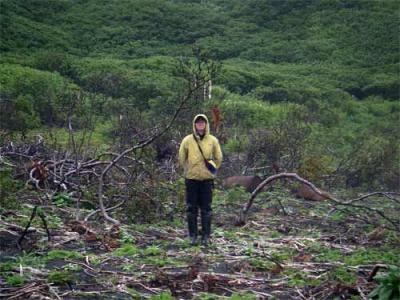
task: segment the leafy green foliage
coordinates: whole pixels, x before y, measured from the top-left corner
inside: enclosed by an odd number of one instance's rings
[[[258,270],[265,271],[270,270],[276,265],[272,262],[268,261],[264,259],[256,258],[250,258],[249,261],[250,265],[257,269]]]
[[[161,293],[161,294],[154,296],[153,296],[149,299],[154,300],[172,300],[175,298],[173,297],[172,297],[170,293]]]
[[[23,186],[22,182],[13,179],[12,172],[10,168],[5,167],[1,167],[0,170],[0,207],[3,209],[7,209],[18,208],[20,205],[15,193],[20,190]]]
[[[397,29],[399,25],[397,1],[307,1],[216,0],[204,1],[100,1],[29,1],[12,0],[0,2],[0,54],[0,129],[25,136],[34,129],[64,127],[71,114],[74,130],[96,130],[92,141],[95,145],[118,140],[121,145],[129,145],[134,140],[135,132],[152,127],[170,116],[176,107],[184,89],[184,77],[179,67],[184,57],[193,56],[192,48],[202,48],[207,57],[223,62],[219,75],[212,78],[212,100],[201,101],[195,99],[186,107],[185,116],[179,116],[177,128],[181,134],[183,125],[189,124],[194,111],[208,111],[214,104],[220,108],[223,118],[222,140],[227,155],[244,153],[264,166],[289,154],[289,161],[284,161],[286,169],[296,171],[311,180],[320,181],[327,177],[335,177],[337,185],[368,188],[398,188],[398,169],[400,154],[396,141],[400,138],[398,119],[400,110],[398,102],[400,82],[398,78],[399,48]],[[257,139],[258,133],[275,130],[274,138],[261,145]],[[288,115],[290,106],[296,107],[302,114]],[[60,139],[68,135],[62,130]],[[250,159],[246,162],[255,165]]]
[[[47,281],[54,284],[59,285],[67,284],[71,284],[75,281],[73,275],[70,271],[66,270],[63,270],[59,271],[53,271],[48,274]]]
[[[147,247],[147,248],[143,250],[143,254],[146,256],[157,256],[163,253],[163,252],[159,247],[155,246],[151,246]]]
[[[385,300],[396,299],[400,298],[400,267],[392,265],[393,266],[389,266],[388,274],[382,276],[376,277],[375,276],[375,280],[379,282],[379,286],[374,289],[368,296],[374,299]]]
[[[257,299],[255,295],[249,292],[247,293],[239,294],[235,293],[228,299],[235,300],[253,300]]]
[[[20,286],[24,284],[26,280],[23,276],[17,275],[6,276],[6,283],[10,285],[11,286]]]
[[[34,109],[31,98],[20,95],[15,100],[11,100],[8,96],[1,96],[2,100],[0,103],[1,109],[5,116],[1,118],[0,123],[1,128],[8,130],[12,132],[21,132],[23,135],[30,129],[39,127],[40,121],[38,114]]]
[[[315,286],[321,284],[322,280],[322,279],[313,278],[313,277],[308,275],[308,273],[298,269],[297,269],[288,268],[283,271],[285,275],[289,277],[288,284],[289,286],[294,287]]]
[[[18,65],[6,64],[0,64],[0,78],[1,94],[5,96],[5,109],[9,110],[13,108],[17,109],[18,115],[10,114],[3,120],[4,124],[16,122],[12,127],[3,126],[11,130],[19,130],[21,131],[34,128],[38,126],[38,120],[45,124],[53,125],[62,121],[65,114],[65,110],[69,110],[68,102],[71,96],[78,87],[66,81],[59,74],[41,71]]]
[[[361,249],[357,250],[348,256],[344,257],[344,262],[348,265],[371,264],[375,263],[396,264],[400,255],[400,250],[396,249],[386,249]]]
[[[353,284],[355,283],[357,279],[357,275],[355,272],[340,266],[335,268],[330,272],[330,274],[334,280],[345,283],[349,284]]]
[[[53,196],[52,200],[55,205],[60,207],[69,205],[71,202],[71,200],[68,194],[60,193],[58,193]]]
[[[68,55],[64,52],[58,52],[49,50],[51,51],[44,51],[38,54],[35,58],[34,66],[38,69],[53,72],[57,72],[62,75],[69,77],[76,80],[77,75],[74,66],[74,59],[72,56]]]
[[[77,259],[82,258],[82,255],[79,253],[75,251],[63,250],[52,250],[47,253],[47,255],[46,260],[48,261],[60,259]]]
[[[137,256],[140,254],[140,250],[135,246],[133,245],[127,244],[117,249],[113,252],[115,256]]]
[[[6,262],[4,263],[0,263],[0,272],[7,283],[11,286],[19,286],[25,283],[26,279],[24,276],[17,275],[13,273],[13,269],[17,267],[16,265],[10,262]]]

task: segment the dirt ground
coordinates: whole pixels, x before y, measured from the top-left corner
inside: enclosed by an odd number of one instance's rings
[[[400,241],[398,232],[383,224],[377,216],[336,206],[329,202],[311,202],[271,193],[268,199],[262,197],[254,204],[244,225],[237,226],[237,214],[243,203],[224,201],[214,203],[213,235],[210,247],[190,246],[186,236],[184,216],[177,216],[173,221],[148,224],[111,226],[104,223],[101,219],[88,223],[74,221],[68,218],[69,208],[48,207],[43,209],[46,215],[53,217],[49,222],[50,242],[39,218],[35,219],[18,250],[17,243],[30,216],[31,207],[27,207],[25,212],[3,211],[0,220],[1,257],[0,262],[0,299],[222,299],[367,299],[368,295],[377,285],[372,273],[374,269],[379,274],[385,274],[388,265],[400,265]]]

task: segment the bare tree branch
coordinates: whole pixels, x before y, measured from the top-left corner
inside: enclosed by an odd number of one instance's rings
[[[296,173],[281,173],[269,177],[259,184],[256,189],[252,192],[251,196],[247,202],[243,207],[240,213],[238,223],[241,224],[245,224],[248,212],[252,205],[256,197],[263,189],[267,184],[271,183],[276,180],[284,178],[288,178],[296,180],[306,185],[319,195],[326,197],[315,185],[308,181],[302,178]],[[400,231],[400,220],[394,220],[389,217],[382,211],[373,207],[368,206],[354,203],[355,202],[365,199],[369,197],[378,195],[383,196],[398,203],[400,202],[390,195],[399,195],[399,193],[393,192],[375,192],[363,196],[358,198],[347,201],[341,201],[337,199],[332,196],[327,197],[329,201],[330,201],[337,205],[344,206],[349,206],[369,211],[374,213],[378,215],[384,219],[392,225],[394,230]]]
[[[148,138],[143,141],[132,147],[127,149],[114,158],[112,160],[104,169],[101,174],[99,178],[97,193],[98,191],[98,199],[100,207],[101,212],[104,218],[108,221],[115,224],[119,224],[119,221],[113,218],[108,215],[104,205],[103,197],[104,185],[104,179],[106,175],[109,171],[117,162],[128,154],[134,151],[145,147],[167,132],[171,127],[175,121],[178,115],[186,103],[190,100],[192,96],[197,90],[201,89],[204,83],[208,81],[212,71],[208,70],[206,74],[201,74],[201,63],[202,62],[198,61],[198,72],[200,73],[195,75],[201,75],[201,78],[196,77],[196,81],[194,86],[190,84],[188,89],[186,95],[184,95],[179,104],[173,115],[166,126],[162,130],[157,132]]]
[[[279,179],[286,178],[290,178],[299,181],[308,186],[320,195],[322,195],[321,191],[317,188],[310,182],[302,178],[298,175],[295,173],[281,173],[274,175],[267,178],[258,185],[256,189],[252,192],[251,196],[247,203],[243,208],[242,210],[242,214],[246,215],[251,207],[256,197],[263,189],[266,185],[270,183]]]
[[[110,211],[118,208],[125,204],[127,199],[125,199],[116,205],[112,207],[110,207],[105,209],[106,211]],[[87,222],[89,219],[90,218],[96,214],[96,213],[101,212],[101,209],[96,209],[98,210],[93,211],[85,217],[84,221]]]

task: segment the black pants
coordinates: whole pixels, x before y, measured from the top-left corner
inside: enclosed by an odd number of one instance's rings
[[[197,220],[199,207],[201,212],[202,234],[204,236],[209,236],[211,232],[211,217],[212,207],[211,209],[212,198],[213,180],[206,180],[202,181],[190,179],[185,179],[186,191],[186,197],[187,213],[189,233],[190,236],[197,236]]]

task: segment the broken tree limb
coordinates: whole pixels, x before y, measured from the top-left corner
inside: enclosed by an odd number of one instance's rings
[[[246,204],[241,211],[239,218],[239,223],[242,224],[246,223],[246,220],[248,212],[252,205],[256,197],[263,189],[266,185],[270,183],[279,179],[286,178],[294,179],[308,186],[318,194],[322,196],[322,195],[321,191],[317,188],[310,182],[300,177],[298,174],[294,173],[280,173],[275,175],[274,175],[267,178],[259,184],[255,190],[252,193],[250,198]]]
[[[32,211],[30,219],[19,239],[17,242],[17,246],[19,250],[22,250],[21,243],[27,233],[30,226],[37,213],[41,219],[45,228],[47,234],[48,240],[49,242],[51,239],[50,233],[49,231],[45,217],[45,216],[42,210],[37,208],[39,207],[36,205],[35,205]]]
[[[400,222],[399,218],[396,218],[392,219],[386,215],[385,214],[384,212],[376,208],[368,206],[369,205],[363,205],[355,203],[356,202],[360,201],[372,196],[383,196],[396,203],[399,204],[399,200],[389,195],[399,195],[399,193],[393,192],[373,192],[355,199],[354,199],[347,201],[340,201],[337,199],[332,198],[330,199],[334,204],[344,206],[348,206],[360,209],[367,211],[369,211],[378,215],[387,221],[393,227],[389,227],[387,228],[392,230],[399,231],[400,231]]]
[[[51,237],[50,232],[48,228],[47,222],[46,220],[46,216],[42,210],[43,209],[39,209],[37,212],[37,213],[41,219],[44,227],[46,231],[48,239],[48,243],[49,242],[51,241]]]
[[[194,91],[190,91],[182,100],[179,106],[175,112],[168,125],[161,131],[148,138],[148,139],[132,147],[127,149],[114,158],[112,160],[105,168],[102,172],[99,178],[98,191],[98,198],[101,212],[104,218],[108,221],[115,224],[119,224],[119,221],[109,216],[105,208],[103,200],[103,195],[104,179],[109,170],[121,159],[127,155],[127,154],[144,147],[148,145],[167,131],[168,131],[177,117],[183,106],[190,98],[190,97],[193,92]]]
[[[387,269],[388,267],[387,265],[383,264],[379,264],[375,265],[368,277],[367,280],[369,282],[373,281],[373,280],[375,276],[379,270],[379,269],[383,268],[381,269]]]
[[[24,237],[27,233],[32,221],[34,218],[36,214],[37,208],[37,206],[34,206],[33,211],[32,211],[30,219],[17,243],[17,245],[18,249],[22,250],[21,243]]]
[[[316,193],[321,196],[326,196],[315,185],[301,177],[295,173],[280,173],[269,177],[262,181],[252,193],[249,199],[240,212],[237,224],[240,225],[245,225],[248,213],[256,197],[263,189],[266,185],[279,179],[286,178],[293,179],[298,181],[309,187]],[[393,192],[375,192],[363,196],[358,198],[347,201],[341,201],[337,199],[330,195],[327,199],[337,205],[345,206],[349,206],[360,209],[366,210],[374,213],[378,215],[387,221],[391,225],[393,230],[400,231],[400,224],[399,220],[392,219],[386,215],[380,210],[373,207],[366,206],[354,203],[372,196],[383,196],[395,202],[395,203],[399,203],[399,200],[394,197],[395,195],[399,195],[399,193]]]
[[[112,207],[110,207],[105,209],[106,211],[110,211],[119,208],[117,207],[121,207],[124,203],[125,205],[125,203],[127,199],[125,199],[116,205]],[[84,220],[86,223],[89,219],[90,218],[96,214],[96,213],[101,212],[101,209],[96,209],[98,210],[93,211],[86,216]]]
[[[397,199],[391,196],[391,195],[395,195],[399,196],[400,194],[400,193],[394,192],[374,192],[362,196],[358,198],[353,199],[343,203],[344,204],[350,204],[354,202],[360,201],[369,197],[377,195],[386,197],[395,202],[399,204],[400,204],[400,201]]]

